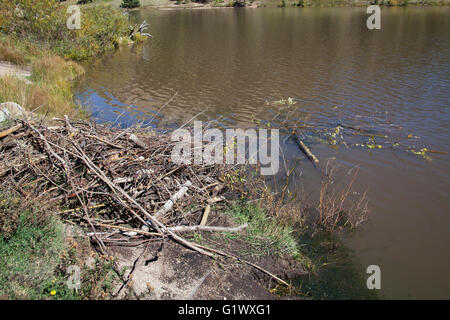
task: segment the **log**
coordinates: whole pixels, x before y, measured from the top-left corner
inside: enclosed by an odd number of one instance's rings
[[[179,191],[174,194],[164,205],[163,207],[154,214],[154,218],[158,219],[166,213],[171,210],[175,202],[184,196],[188,190],[188,188],[192,185],[191,181],[187,180],[182,186]]]
[[[236,227],[232,227],[210,226],[204,226],[200,225],[192,226],[181,226],[166,228],[169,230],[173,232],[193,232],[198,231],[219,232],[237,232],[243,230],[248,227],[248,224],[244,224]]]
[[[300,135],[296,130],[295,135],[295,139],[297,140],[299,147],[308,158],[314,163],[318,163],[319,161],[318,159],[311,151],[303,142],[300,138]]]
[[[208,205],[209,204],[212,204],[223,201],[226,199],[222,196],[217,196],[212,198],[211,198],[207,200]]]

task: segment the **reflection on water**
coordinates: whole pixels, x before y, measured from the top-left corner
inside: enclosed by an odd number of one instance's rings
[[[145,124],[165,128],[184,123],[205,109],[198,119],[218,119],[222,126],[249,127],[254,116],[276,124],[275,114],[284,115],[281,107],[267,106],[265,102],[290,97],[296,100],[296,117],[309,115],[311,122],[333,126],[340,124],[370,126],[375,124],[390,134],[406,136],[411,133],[421,138],[410,143],[420,147],[450,152],[448,139],[450,135],[449,86],[450,54],[449,7],[435,8],[382,8],[381,30],[369,31],[365,25],[365,8],[301,8],[242,10],[233,9],[162,11],[140,11],[133,13],[136,20],[149,22],[153,38],[143,45],[125,48],[89,63],[86,76],[79,85],[77,99],[89,108],[99,120],[111,121],[123,126],[142,120]],[[385,149],[369,152],[363,149],[349,148],[332,149],[327,144],[313,145],[314,153],[321,159],[335,157],[344,166],[360,165],[359,186],[368,187],[373,215],[365,230],[347,241],[365,265],[378,264],[382,271],[382,292],[389,298],[450,298],[450,250],[449,155],[433,155],[433,161],[427,161],[408,153]],[[304,180],[318,176],[307,161],[300,161],[299,169]],[[294,163],[302,156],[289,140],[285,145],[288,159]],[[162,107],[175,94],[170,104]]]

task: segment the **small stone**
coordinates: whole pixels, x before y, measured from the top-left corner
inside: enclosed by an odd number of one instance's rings
[[[0,109],[0,123],[11,119],[11,114],[7,111],[9,110],[4,109]]]
[[[25,111],[19,104],[12,102],[6,102],[0,104],[0,122],[7,120],[16,119],[24,116],[25,115]]]

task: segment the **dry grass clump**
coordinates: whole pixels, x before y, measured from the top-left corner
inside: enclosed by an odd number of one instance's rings
[[[3,238],[8,239],[13,235],[14,235],[18,228],[19,222],[19,212],[18,208],[20,204],[20,199],[17,197],[13,197],[7,196],[2,192],[0,192],[0,233]]]
[[[67,61],[62,58],[58,56],[53,55],[53,56],[44,57],[35,61],[32,66],[32,77],[37,80],[44,81],[69,81],[73,80],[84,73],[84,69],[80,65],[76,63],[71,61]]]
[[[0,61],[4,61],[12,63],[18,65],[24,65],[25,63],[25,59],[22,53],[16,50],[6,43],[0,43]]]
[[[70,84],[67,82],[36,83],[28,84],[24,82],[24,81],[13,76],[6,76],[0,79],[0,102],[14,101],[24,107],[26,110],[36,112],[49,116],[55,116],[63,114],[82,116],[84,114],[81,110],[72,100],[72,94]]]
[[[36,58],[32,64],[32,72],[31,77],[32,83],[28,83],[13,76],[6,76],[0,79],[0,103],[10,101],[16,102],[29,111],[33,111],[50,116],[59,116],[65,114],[79,117],[83,117],[83,113],[79,107],[73,102],[72,81],[84,73],[84,69],[79,65],[71,61],[67,61],[60,57],[55,55],[48,55],[41,58]]]
[[[368,202],[366,198],[366,190],[362,193],[354,191],[354,186],[359,169],[351,170],[347,173],[351,180],[340,188],[336,188],[334,178],[337,167],[328,161],[322,180],[317,209],[318,209],[318,215],[316,215],[314,223],[318,227],[318,231],[330,232],[339,229],[347,228],[354,229],[360,226],[363,222],[367,220],[369,212],[368,207]]]
[[[313,237],[319,233],[324,232],[332,233],[342,229],[352,230],[358,228],[368,217],[369,212],[366,192],[356,192],[354,186],[359,171],[353,168],[337,182],[338,165],[328,161],[323,173],[320,188],[306,199],[304,190],[294,193],[287,192],[287,186],[281,186],[280,190],[275,192],[260,178],[246,180],[248,199],[259,199],[258,204],[265,212],[274,217],[281,226],[291,226],[300,233],[307,232],[309,236]]]

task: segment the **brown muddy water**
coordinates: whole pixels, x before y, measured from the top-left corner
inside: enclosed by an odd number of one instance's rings
[[[399,142],[404,146],[450,152],[450,119],[449,96],[450,46],[450,11],[448,7],[410,8],[382,8],[380,31],[367,30],[365,8],[214,9],[210,10],[142,11],[132,12],[137,23],[147,19],[153,37],[145,44],[122,49],[89,63],[86,76],[79,85],[77,99],[91,110],[99,121],[115,121],[118,125],[125,126],[141,121],[162,128],[174,127],[187,121],[203,110],[198,120],[217,119],[220,126],[245,128],[254,125],[255,117],[276,126],[287,109],[267,102],[290,97],[296,102],[290,121],[309,115],[309,122],[333,128],[340,124],[364,127],[389,137],[382,141]],[[318,167],[323,168],[327,158],[334,158],[344,168],[359,167],[358,189],[367,188],[372,211],[370,220],[362,230],[345,241],[362,263],[363,272],[368,265],[377,264],[381,269],[381,293],[388,298],[450,298],[450,221],[449,154],[429,154],[430,160],[406,151],[404,147],[392,148],[383,143],[383,149],[371,149],[354,146],[333,146],[310,138],[310,146],[321,161]],[[283,147],[288,163],[296,168],[301,183],[311,187],[320,179],[320,172],[305,159],[292,140],[283,139]],[[364,143],[369,137],[348,135],[352,143]],[[169,105],[157,111],[176,93]],[[295,190],[296,182],[289,187]]]

